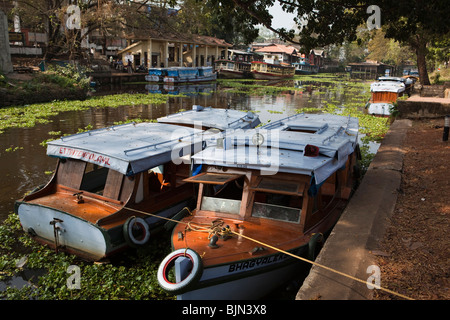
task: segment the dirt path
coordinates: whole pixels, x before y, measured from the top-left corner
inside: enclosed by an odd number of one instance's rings
[[[398,196],[396,207],[384,239],[380,246],[380,254],[378,258],[378,264],[381,269],[381,286],[406,295],[414,299],[429,300],[450,300],[450,239],[449,235],[450,229],[450,141],[444,142],[442,138],[444,119],[415,120],[410,128],[404,143],[406,154],[404,159],[402,181]],[[375,300],[398,299],[398,298],[378,290],[374,297]]]

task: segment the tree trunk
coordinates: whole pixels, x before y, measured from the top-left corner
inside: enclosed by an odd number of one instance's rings
[[[416,46],[417,63],[420,81],[421,85],[430,85],[426,63],[426,58],[427,50],[426,43],[427,42],[422,39],[418,39],[417,48]]]

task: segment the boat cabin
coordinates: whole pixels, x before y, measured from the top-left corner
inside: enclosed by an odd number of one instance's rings
[[[177,299],[258,299],[298,273],[299,260],[290,258],[274,248],[312,259],[318,236],[331,230],[342,212],[350,196],[353,183],[353,172],[357,162],[358,118],[329,115],[311,115],[301,114],[281,120],[260,128],[226,133],[222,142],[206,148],[192,157],[194,172],[200,172],[184,180],[198,185],[197,207],[190,216],[184,217],[174,229],[172,235],[173,251],[162,261],[158,270],[158,281],[163,289],[177,295]],[[168,272],[174,268],[175,279],[171,278]]]

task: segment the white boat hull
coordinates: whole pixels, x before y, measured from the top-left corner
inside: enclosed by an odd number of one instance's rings
[[[368,105],[367,112],[372,115],[386,116],[390,116],[391,114],[390,109],[391,109],[393,105],[389,103],[371,103]]]
[[[109,241],[109,236],[97,226],[86,221],[66,213],[47,207],[25,203],[21,203],[17,211],[24,231],[28,232],[47,242],[55,242],[54,226],[49,223],[53,221],[60,220],[62,222],[56,222],[56,226],[58,227],[57,234],[59,246],[63,246],[68,249],[83,252],[88,256],[96,259],[100,259],[106,255],[112,249],[107,247],[107,241]]]
[[[259,258],[222,265],[210,268],[205,268],[199,281],[199,285],[213,283],[212,285],[186,292],[177,296],[177,300],[253,300],[262,298],[288,281],[293,279],[299,274],[303,264],[302,261],[289,257],[281,252],[273,255]],[[301,248],[294,254],[298,254],[304,248],[306,251],[307,246]]]
[[[22,202],[18,206],[17,211],[23,230],[36,237],[42,242],[51,244],[55,243],[55,231],[53,226],[50,222],[61,220],[61,222],[55,222],[58,228],[57,233],[58,247],[63,247],[65,251],[75,253],[90,260],[100,260],[116,252],[127,248],[128,244],[123,236],[123,223],[107,231],[99,226],[65,212],[39,205]],[[189,200],[184,200],[171,207],[165,209],[157,213],[158,216],[169,218],[172,217],[189,204]],[[149,216],[144,219],[151,230],[166,220],[153,216]]]

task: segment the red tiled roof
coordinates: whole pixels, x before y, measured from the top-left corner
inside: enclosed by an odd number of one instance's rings
[[[255,50],[257,52],[280,53],[284,53],[292,55],[297,49],[291,46],[287,46],[278,44],[274,44],[276,45],[273,45],[265,47]]]

